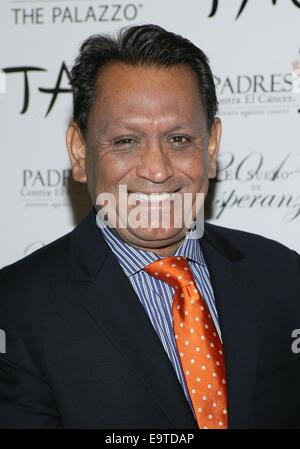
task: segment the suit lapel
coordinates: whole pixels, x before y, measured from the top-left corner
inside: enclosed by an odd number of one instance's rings
[[[247,262],[241,253],[219,234],[218,228],[206,224],[206,231],[204,236],[201,240],[201,247],[208,266],[218,312],[223,341],[227,376],[228,408],[229,428],[246,428],[254,385],[257,360],[258,342],[258,326],[259,316],[258,309],[259,287],[246,268]]]
[[[97,278],[90,288],[81,304],[86,309],[101,328],[111,342],[118,350],[126,360],[142,383],[151,391],[154,400],[165,413],[174,427],[183,426],[188,428],[197,426],[176,375],[165,351],[147,315],[136,294],[113,254],[110,252]]]

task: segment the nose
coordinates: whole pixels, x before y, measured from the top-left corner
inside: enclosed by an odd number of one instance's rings
[[[138,164],[136,168],[136,172],[137,176],[144,178],[154,183],[162,183],[166,182],[169,178],[173,176],[174,170],[170,156],[164,150],[160,145],[149,145],[149,147],[144,149],[140,158]]]

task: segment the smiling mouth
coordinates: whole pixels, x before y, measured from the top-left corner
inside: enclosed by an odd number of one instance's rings
[[[130,192],[129,194],[131,198],[137,201],[157,202],[176,199],[175,198],[177,193],[179,189],[177,191],[173,192],[168,192],[156,193],[152,192],[148,194],[140,192]]]

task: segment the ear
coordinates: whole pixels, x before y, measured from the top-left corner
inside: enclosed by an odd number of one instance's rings
[[[73,179],[78,182],[82,183],[86,183],[87,179],[86,170],[86,145],[84,139],[78,126],[76,122],[71,122],[68,128],[66,136],[66,143],[69,155],[70,160],[72,165],[72,169]]]
[[[214,122],[212,126],[209,138],[208,147],[209,169],[208,174],[210,179],[215,178],[217,171],[217,161],[219,150],[221,137],[222,129],[221,121],[219,117],[215,117]]]

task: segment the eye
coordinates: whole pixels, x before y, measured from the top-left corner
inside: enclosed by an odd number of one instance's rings
[[[190,138],[186,136],[180,135],[176,135],[171,138],[171,141],[174,143],[187,143],[191,141],[191,138]]]
[[[130,145],[136,142],[133,138],[127,137],[129,138],[123,138],[119,139],[114,142],[117,145]]]

